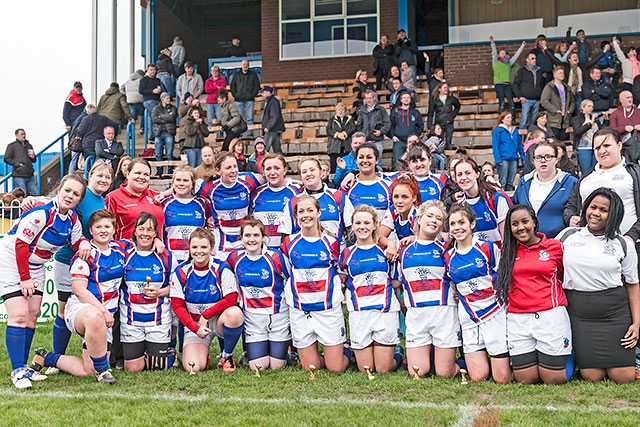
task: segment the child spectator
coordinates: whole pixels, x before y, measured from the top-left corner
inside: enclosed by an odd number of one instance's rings
[[[446,157],[444,154],[445,146],[445,142],[442,136],[442,127],[438,124],[433,124],[429,130],[428,134],[424,137],[422,141],[429,149],[435,165],[435,170],[445,170],[446,166]]]

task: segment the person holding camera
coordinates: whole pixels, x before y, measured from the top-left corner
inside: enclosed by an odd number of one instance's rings
[[[413,41],[408,38],[404,29],[399,29],[397,35],[397,41],[394,46],[394,54],[397,59],[396,60],[397,65],[401,65],[404,60],[408,63],[409,67],[413,70],[414,78],[414,87],[415,85],[415,78],[417,75],[417,60],[416,55],[418,51],[418,47],[415,41]]]

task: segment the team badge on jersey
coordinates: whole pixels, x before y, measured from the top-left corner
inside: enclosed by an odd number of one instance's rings
[[[475,264],[477,268],[482,268],[484,265],[484,260],[481,258],[475,258]]]
[[[603,254],[606,255],[611,256],[615,256],[616,254],[615,247],[610,243],[606,243],[604,246],[603,250]]]
[[[540,253],[539,260],[542,261],[547,261],[551,258],[550,257],[549,253],[544,250],[541,250]]]
[[[319,254],[319,260],[322,261],[326,261],[328,258],[328,254],[326,252],[322,251],[320,251]]]
[[[269,271],[265,269],[261,269],[261,279],[266,280],[270,277]]]

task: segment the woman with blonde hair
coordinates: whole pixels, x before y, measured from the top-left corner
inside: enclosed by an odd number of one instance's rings
[[[345,103],[339,102],[335,108],[335,115],[330,118],[326,127],[327,138],[328,138],[327,150],[330,160],[330,171],[333,175],[336,171],[337,159],[346,155],[351,150],[351,137],[356,131],[356,127],[355,118],[348,114]]]

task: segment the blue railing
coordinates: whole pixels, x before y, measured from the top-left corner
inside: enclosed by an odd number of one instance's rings
[[[60,180],[64,177],[65,173],[64,162],[64,156],[65,144],[69,136],[69,132],[65,132],[52,142],[36,154],[36,161],[34,167],[34,169],[38,178],[38,191],[41,192],[41,171],[43,166],[44,166],[42,158],[47,151],[56,144],[59,143],[59,166]],[[125,147],[126,154],[133,158],[135,155],[135,123],[128,123],[127,125]],[[5,193],[11,191],[9,184],[11,177],[12,179],[11,167],[7,165],[7,173],[0,181],[0,188],[3,188]]]
[[[60,166],[60,180],[64,175],[64,156],[65,140],[68,140],[69,132],[65,132],[39,152],[36,155],[36,161],[34,167],[38,180],[38,191],[40,194],[41,188],[41,184],[40,180],[42,167],[42,158],[43,154],[56,144],[58,143],[60,147],[59,152],[60,156],[59,160]],[[4,187],[4,192],[9,192],[9,181],[12,176],[12,174],[9,170],[7,174],[0,182],[0,186]]]

